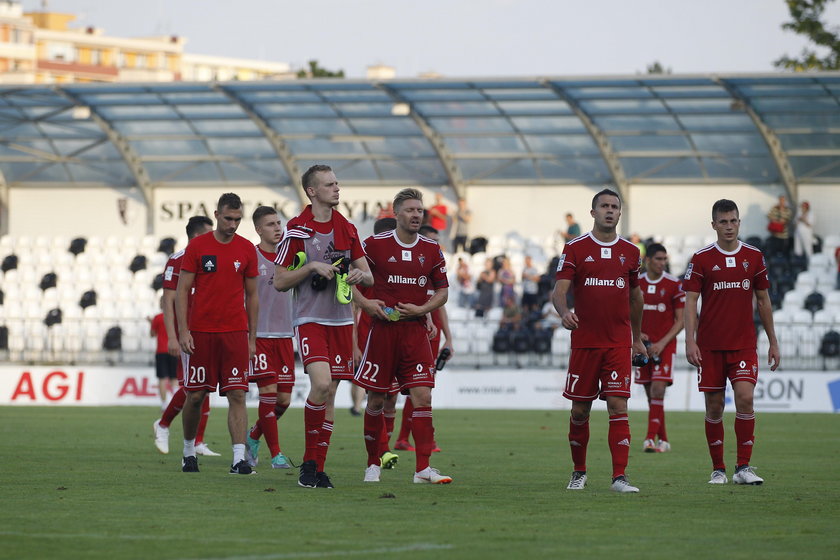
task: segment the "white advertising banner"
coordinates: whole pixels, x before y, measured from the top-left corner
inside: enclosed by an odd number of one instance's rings
[[[12,366],[0,366],[0,405],[24,406],[30,405],[95,406],[136,405],[151,406],[159,405],[157,382],[152,368],[87,367],[67,366]],[[516,370],[494,369],[471,370],[451,369],[439,373],[433,400],[435,407],[442,409],[497,409],[546,410],[569,409],[570,402],[561,396],[566,374],[553,370]],[[840,372],[780,372],[763,374],[755,390],[755,409],[761,412],[840,412]],[[704,411],[703,395],[697,391],[693,373],[676,371],[674,384],[666,392],[666,409],[674,411]],[[292,407],[302,407],[308,392],[308,379],[298,364],[298,381],[293,392]],[[634,385],[629,405],[630,410],[646,410],[647,404],[642,386]],[[336,400],[336,408],[350,408],[349,383],[340,388]],[[734,408],[731,391],[727,390],[726,402],[730,411]],[[224,406],[227,400],[214,394],[214,405]],[[256,390],[252,390],[247,397],[255,407],[257,399]],[[606,407],[600,400],[595,405],[596,409]]]

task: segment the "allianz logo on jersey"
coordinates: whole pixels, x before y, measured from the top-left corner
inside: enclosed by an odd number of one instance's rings
[[[746,280],[732,282],[722,281],[714,282],[713,286],[713,290],[736,289],[740,289],[749,290],[751,284],[749,279],[744,279]]]
[[[602,279],[595,277],[590,277],[585,279],[584,286],[605,286],[623,288],[625,287],[625,280],[622,276],[614,280],[612,279]]]
[[[427,282],[426,276],[416,277],[405,277],[401,275],[388,275],[388,284],[401,284],[418,285],[421,287],[425,286]]]
[[[666,307],[665,303],[660,303],[658,304],[644,304],[643,309],[645,311],[653,311],[664,312],[666,311]]]

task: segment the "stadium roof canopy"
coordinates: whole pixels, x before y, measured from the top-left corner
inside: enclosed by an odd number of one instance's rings
[[[837,183],[840,179],[840,73],[710,76],[646,76],[591,78],[389,80],[312,80],[267,82],[116,84],[79,84],[0,87],[0,169],[5,186],[80,185],[139,186],[146,192],[158,186],[217,185],[294,185],[302,170],[315,163],[330,163],[344,184],[453,186],[459,192],[469,185],[551,185],[573,183],[655,184],[782,183],[794,194],[799,183]]]

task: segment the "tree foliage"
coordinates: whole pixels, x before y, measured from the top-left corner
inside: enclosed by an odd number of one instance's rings
[[[310,60],[308,63],[308,69],[302,69],[297,72],[297,78],[344,78],[345,76],[344,71],[341,69],[334,71],[329,70],[320,66],[318,60]]]
[[[774,62],[775,67],[796,71],[819,70],[840,70],[840,34],[837,27],[828,27],[821,19],[827,4],[835,0],[786,0],[792,20],[783,24],[782,28],[804,36],[810,40],[816,48],[827,54],[822,55],[813,48],[805,47],[798,57],[783,56]]]
[[[671,74],[673,70],[669,67],[665,67],[657,60],[647,66],[646,70],[648,74]]]

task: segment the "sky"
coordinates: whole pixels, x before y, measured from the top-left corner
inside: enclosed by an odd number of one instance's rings
[[[790,18],[784,0],[300,0],[48,0],[49,11],[78,14],[74,25],[103,28],[106,35],[129,37],[176,35],[187,38],[185,51],[191,53],[286,62],[299,69],[313,58],[330,70],[343,69],[349,78],[362,78],[368,65],[383,64],[395,67],[398,78],[410,78],[429,71],[451,77],[575,76],[630,75],[644,72],[656,60],[676,74],[775,72],[772,62],[784,54],[797,55],[807,41],[780,28]],[[840,3],[833,3],[823,18],[836,27],[840,22]],[[25,10],[40,10],[45,0],[23,0]]]

